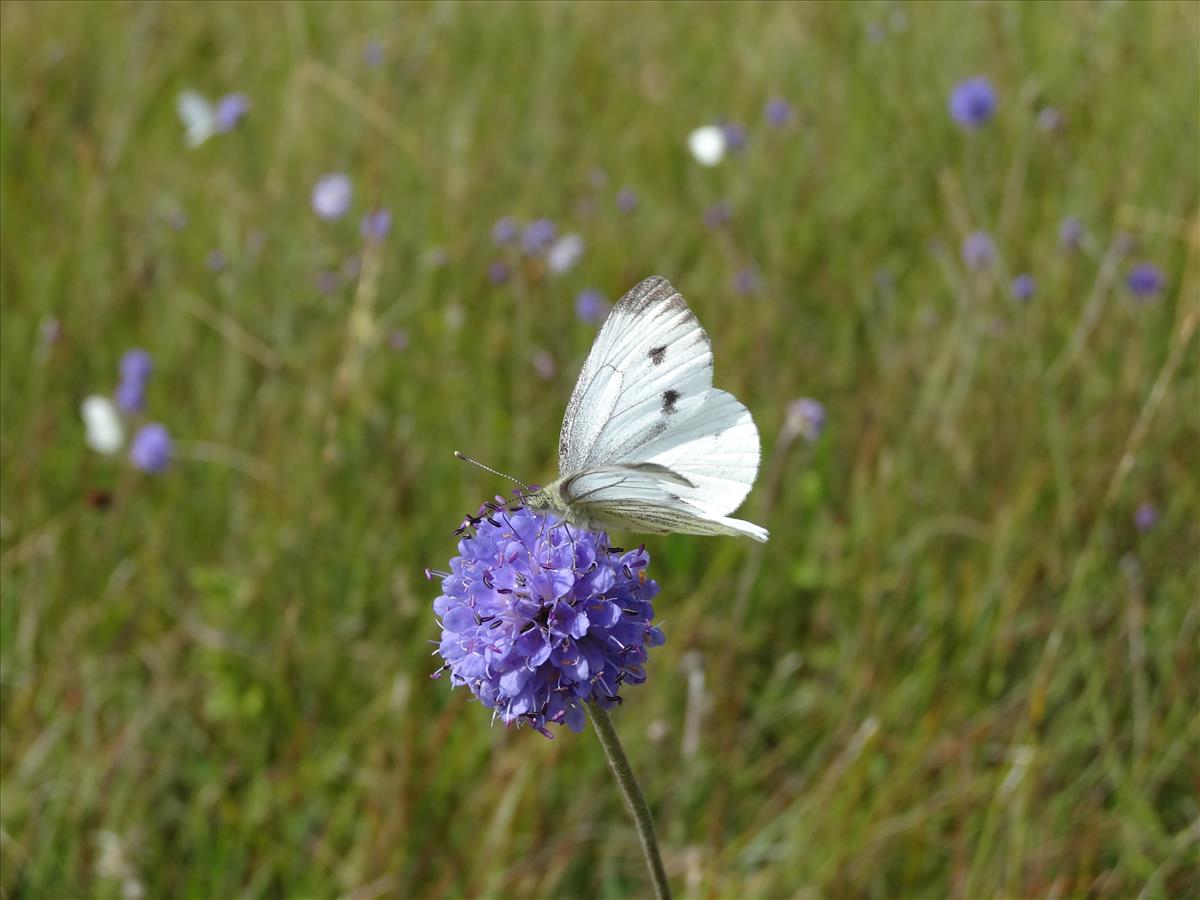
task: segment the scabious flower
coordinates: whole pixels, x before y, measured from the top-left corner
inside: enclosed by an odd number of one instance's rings
[[[643,548],[625,552],[609,546],[607,535],[567,526],[554,516],[537,514],[523,507],[512,512],[483,507],[474,523],[475,534],[464,536],[448,573],[429,573],[442,579],[441,594],[432,604],[443,629],[438,650],[453,686],[465,686],[505,724],[526,724],[550,738],[549,724],[563,724],[579,732],[585,721],[584,702],[593,702],[607,709],[621,702],[621,685],[644,683],[647,648],[663,644],[664,634],[651,624],[654,614],[651,602],[659,586],[645,575],[649,557]]]
[[[711,205],[705,210],[703,218],[705,223],[709,228],[716,229],[723,227],[729,223],[732,217],[732,209],[728,202],[724,201],[719,201]]]
[[[370,68],[378,68],[384,61],[384,48],[381,42],[372,40],[366,43],[363,48],[362,54],[363,62]]]
[[[153,368],[150,353],[141,349],[133,349],[124,354],[120,363],[120,380],[114,396],[117,406],[122,413],[133,414],[143,410],[145,403],[145,390]]]
[[[345,173],[331,173],[320,178],[312,190],[311,203],[313,210],[319,217],[330,220],[337,219],[346,214],[350,207],[352,196],[352,184],[350,179]]]
[[[639,198],[632,188],[626,186],[621,188],[617,195],[617,205],[620,212],[627,214],[631,213],[638,207]]]
[[[733,280],[733,285],[736,292],[742,295],[749,295],[755,293],[758,289],[760,281],[757,271],[751,267],[744,267],[735,273]]]
[[[364,217],[361,226],[361,232],[364,238],[370,241],[382,241],[387,235],[390,230],[392,219],[391,211],[381,207],[373,210]]]
[[[531,360],[535,371],[539,378],[545,381],[552,379],[556,373],[557,367],[554,357],[548,351],[541,349],[536,352]]]
[[[507,263],[501,260],[496,260],[489,265],[488,270],[488,278],[491,283],[495,285],[505,284],[511,276],[511,270]]]
[[[215,273],[219,273],[225,269],[227,265],[227,259],[224,253],[218,249],[214,249],[207,254],[205,260],[206,265],[209,270]]]
[[[718,125],[708,125],[695,130],[688,136],[688,147],[694,158],[702,165],[710,167],[718,165],[724,157],[727,146],[727,141],[725,129]]]
[[[1134,522],[1135,526],[1140,533],[1145,533],[1151,530],[1157,523],[1160,517],[1159,511],[1152,503],[1144,502],[1137,507],[1134,516]]]
[[[492,228],[491,234],[493,242],[497,245],[505,245],[513,242],[518,238],[519,230],[516,220],[510,216],[506,216],[496,221]]]
[[[575,303],[575,311],[577,316],[581,321],[594,324],[603,320],[608,310],[608,304],[604,296],[597,290],[589,288],[581,292],[577,297]]]
[[[958,83],[951,92],[948,105],[952,118],[961,125],[968,128],[977,128],[987,123],[993,118],[997,102],[996,90],[986,77],[974,77]]]
[[[1064,250],[1073,252],[1081,246],[1086,231],[1081,221],[1076,216],[1068,216],[1061,221],[1059,228],[1059,246]]]
[[[1024,273],[1015,277],[1012,282],[1011,287],[1012,296],[1017,300],[1023,302],[1029,300],[1035,291],[1036,284],[1031,274]]]
[[[991,238],[986,232],[977,231],[968,235],[964,240],[961,247],[962,258],[967,267],[976,271],[990,268],[996,259],[996,248]]]
[[[563,236],[554,242],[549,248],[546,254],[546,263],[548,268],[552,273],[559,274],[565,273],[575,266],[583,256],[585,245],[581,235],[571,233]]]
[[[234,130],[244,119],[248,114],[251,107],[249,99],[245,94],[233,93],[222,96],[217,102],[214,111],[214,126],[216,131],[224,133]]]
[[[145,382],[151,376],[153,369],[152,357],[147,350],[136,348],[128,351],[122,356],[119,366],[119,372],[122,380],[139,381]]]
[[[151,474],[161,473],[169,466],[172,457],[173,445],[167,429],[162,424],[152,423],[141,427],[134,436],[130,444],[129,459],[136,468]]]
[[[735,152],[739,152],[745,149],[746,144],[748,137],[748,133],[746,127],[740,123],[732,122],[723,122],[721,126],[724,136],[725,145],[728,150]]]
[[[1150,299],[1158,295],[1164,288],[1166,284],[1166,278],[1161,269],[1150,263],[1141,263],[1130,270],[1126,280],[1127,286],[1135,296],[1141,299]]]
[[[800,398],[789,404],[786,413],[784,428],[785,433],[792,437],[799,436],[810,442],[815,442],[823,432],[826,421],[826,414],[825,407],[820,402],[810,398]]]
[[[792,114],[792,107],[783,97],[772,97],[767,103],[764,109],[764,116],[768,123],[776,127],[781,127],[790,121]]]
[[[539,218],[526,225],[521,234],[521,240],[523,248],[527,254],[540,254],[546,252],[554,242],[557,234],[557,228],[551,220],[544,218]]]

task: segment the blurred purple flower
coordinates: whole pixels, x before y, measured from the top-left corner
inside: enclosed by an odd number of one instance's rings
[[[575,304],[575,311],[578,318],[585,323],[597,323],[604,319],[609,307],[606,298],[599,291],[590,288],[583,291],[577,296]]]
[[[340,268],[340,272],[342,279],[349,282],[355,280],[361,274],[361,258],[357,255],[350,255],[344,259]]]
[[[993,265],[996,259],[996,248],[991,238],[985,231],[977,231],[968,235],[964,240],[961,247],[961,254],[964,262],[968,268],[977,271],[989,268]]]
[[[361,234],[369,241],[382,241],[389,233],[392,221],[392,213],[386,208],[379,207],[366,214],[361,225]]]
[[[322,269],[316,275],[314,281],[316,287],[319,292],[326,295],[333,294],[340,287],[340,279],[338,273],[327,269]]]
[[[617,205],[620,212],[628,214],[632,212],[637,208],[639,200],[637,194],[629,187],[622,187],[618,193],[617,198]]]
[[[521,236],[522,246],[527,254],[541,254],[548,250],[553,243],[557,234],[557,229],[552,221],[546,218],[540,218],[534,220],[525,226]]]
[[[227,259],[223,252],[218,249],[214,249],[207,254],[205,261],[207,268],[214,273],[220,272],[226,268],[227,263]]]
[[[992,83],[985,77],[975,77],[960,82],[953,88],[949,100],[949,110],[953,119],[964,127],[977,128],[987,123],[993,118],[997,103],[997,95]]]
[[[781,127],[789,122],[792,116],[792,107],[786,100],[781,97],[773,97],[767,103],[764,110],[764,116],[770,125]]]
[[[371,68],[378,68],[384,61],[384,49],[382,43],[378,41],[373,40],[366,43],[363,48],[362,55],[363,60],[366,65]]]
[[[123,355],[119,364],[119,371],[122,381],[133,381],[144,382],[148,380],[153,370],[153,363],[152,358],[148,351],[139,348],[135,348],[128,351]]]
[[[180,209],[173,209],[168,215],[168,225],[175,231],[182,231],[187,225],[189,220],[186,212]]]
[[[249,113],[251,106],[249,99],[246,95],[239,93],[233,93],[222,96],[217,102],[214,115],[214,125],[217,132],[229,132],[236,128]]]
[[[532,361],[535,371],[539,377],[545,380],[549,380],[554,377],[556,370],[556,363],[552,355],[548,352],[544,350],[538,350],[534,355]]]
[[[491,263],[488,268],[488,278],[491,283],[495,285],[505,284],[511,276],[509,265],[500,259]]]
[[[1034,293],[1036,285],[1033,278],[1030,274],[1024,273],[1015,277],[1012,282],[1011,287],[1012,294],[1015,299],[1019,301],[1026,301],[1030,299]]]
[[[585,245],[581,235],[571,233],[563,236],[554,242],[546,253],[547,268],[554,274],[563,274],[575,266],[583,256]]]
[[[756,292],[760,284],[760,280],[757,271],[751,267],[744,267],[736,272],[733,279],[734,290],[738,293],[744,295],[748,295]]]
[[[1080,247],[1085,235],[1085,230],[1081,221],[1076,216],[1068,216],[1061,221],[1059,228],[1059,243],[1062,250],[1075,251]]]
[[[510,216],[505,216],[495,222],[492,228],[491,234],[493,242],[497,245],[505,245],[513,242],[518,238],[519,228],[515,219]]]
[[[739,152],[745,149],[748,137],[748,133],[746,127],[740,123],[730,122],[722,122],[721,127],[724,134],[726,148],[734,152]]]
[[[319,217],[330,220],[337,219],[345,215],[349,210],[352,198],[352,184],[350,179],[345,173],[334,173],[323,176],[312,189],[311,202],[313,210]]]
[[[1060,111],[1053,107],[1044,107],[1038,113],[1036,119],[1036,127],[1043,132],[1051,132],[1058,131],[1063,126],[1063,117]]]
[[[819,402],[810,398],[801,398],[789,404],[786,412],[784,431],[788,436],[793,437],[799,436],[810,442],[816,441],[823,432],[826,422],[826,412],[824,406]]]
[[[394,350],[399,351],[405,349],[409,346],[410,339],[407,330],[401,329],[392,331],[389,337],[389,346]]]
[[[1134,520],[1135,526],[1140,533],[1145,533],[1149,531],[1156,525],[1159,520],[1160,516],[1159,510],[1152,503],[1144,502],[1137,507],[1134,516]]]
[[[707,208],[704,213],[704,221],[707,226],[714,229],[720,228],[726,226],[730,221],[732,217],[732,209],[729,203],[725,201],[718,201]]]
[[[139,428],[130,445],[129,457],[134,466],[144,472],[155,474],[164,471],[171,462],[173,447],[169,433],[162,424],[152,423]]]
[[[40,328],[40,332],[41,338],[44,344],[51,345],[58,343],[62,336],[63,329],[60,321],[55,318],[50,318],[42,321]]]
[[[1148,263],[1141,263],[1133,268],[1129,273],[1126,280],[1128,288],[1137,297],[1143,299],[1150,299],[1162,292],[1166,284],[1166,279],[1162,270],[1154,264]]]
[[[143,411],[145,404],[145,394],[146,384],[145,380],[133,378],[123,378],[119,383],[114,395],[114,401],[121,412],[131,415]]]

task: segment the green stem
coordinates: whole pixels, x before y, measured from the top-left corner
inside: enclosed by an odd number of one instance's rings
[[[593,703],[584,703],[627,806],[632,814],[653,884],[656,897],[660,900],[670,900],[670,889],[659,851],[651,814],[607,711]]]

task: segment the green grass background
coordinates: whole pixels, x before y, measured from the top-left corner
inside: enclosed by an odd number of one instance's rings
[[[771,528],[770,544],[676,536],[647,538],[667,640],[615,718],[654,810],[675,891],[684,896],[1196,896],[1200,821],[1197,297],[1200,20],[1195,4],[495,5],[4,3],[0,46],[3,276],[0,589],[3,811],[0,820],[0,893],[5,897],[623,897],[650,891],[634,834],[593,736],[489,728],[489,712],[429,676],[437,629],[423,567],[446,565],[459,518],[504,484],[451,458],[456,447],[531,481],[553,478],[561,411],[596,328],[574,318],[573,297],[589,285],[613,298],[652,272],[674,281],[714,339],[717,383],[747,402],[764,436],[764,471],[742,514]],[[155,355],[146,417],[168,425],[180,454],[169,473],[151,478],[85,448],[78,408],[84,395],[112,391],[120,354],[139,345]],[[559,278],[512,254],[513,281],[490,285],[493,221],[547,215],[588,242],[582,264]],[[174,104],[183,89],[247,92],[254,108],[243,128],[187,151]],[[687,156],[687,132],[722,116],[749,125],[748,149],[709,171]],[[951,85],[982,73],[1001,96],[995,122],[966,134],[945,111]],[[312,215],[308,192],[321,173],[342,170],[355,180],[355,211],[333,224]],[[779,439],[788,401],[807,394],[827,404],[830,426],[813,447]],[[1164,268],[1169,286],[1155,302],[1136,302],[1123,285],[1130,264],[1146,258]],[[957,246],[975,228],[994,235],[1001,261],[990,274],[964,271]],[[375,202],[394,210],[390,237],[364,253],[357,222]],[[1073,214],[1089,229],[1080,253],[1061,252],[1057,224]],[[775,94],[797,107],[789,128],[769,129],[761,108]],[[1027,306],[1010,300],[1008,278],[1027,270],[1039,286]],[[706,228],[702,211],[722,199],[734,209],[727,229]],[[1160,524],[1140,535],[1131,518],[1142,501],[1160,507]],[[737,295],[732,278],[749,265],[762,277],[757,295]],[[1060,132],[1035,128],[1043,106],[1062,111]],[[328,295],[315,280],[358,259]],[[640,195],[634,214],[616,210],[621,185]],[[532,365],[541,350],[558,364],[547,380]],[[59,319],[63,339],[47,346],[39,328]],[[377,69],[362,58],[372,40],[384,49]],[[93,490],[112,492],[107,510],[88,505]]]

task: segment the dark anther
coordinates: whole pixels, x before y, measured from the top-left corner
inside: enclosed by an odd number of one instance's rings
[[[632,571],[628,565],[623,565],[623,571],[627,579],[632,579],[633,575],[632,576]]]
[[[512,589],[504,588],[497,588],[497,592],[501,594],[509,595],[513,594]]]

